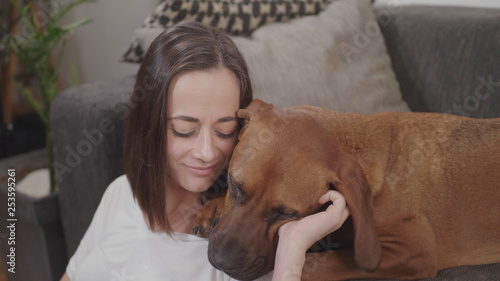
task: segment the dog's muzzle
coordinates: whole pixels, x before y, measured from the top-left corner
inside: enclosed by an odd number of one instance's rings
[[[255,256],[242,247],[236,241],[232,241],[218,234],[214,234],[210,239],[208,251],[208,257],[211,264],[216,268],[224,272],[228,275],[235,279],[244,281],[249,280],[255,280],[266,273],[267,261],[267,257],[259,255]]]

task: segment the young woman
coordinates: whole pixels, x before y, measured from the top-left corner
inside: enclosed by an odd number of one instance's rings
[[[236,144],[239,128],[236,111],[247,106],[252,99],[251,83],[244,59],[228,35],[213,28],[197,23],[182,23],[169,29],[158,36],[150,46],[140,67],[131,100],[132,107],[127,117],[124,153],[125,175],[118,178],[107,188],[93,219],[76,252],[70,260],[62,280],[138,280],[232,280],[228,276],[212,267],[206,256],[208,241],[190,234],[196,215],[203,205],[206,192],[226,170],[233,150]],[[317,240],[340,227],[348,215],[344,199],[338,192],[331,191],[320,198],[320,203],[334,202],[326,211],[283,225],[279,231],[279,243],[274,272],[264,276],[260,280],[300,280],[306,250]]]

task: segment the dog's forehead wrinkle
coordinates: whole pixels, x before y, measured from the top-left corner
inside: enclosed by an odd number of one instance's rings
[[[308,192],[309,189],[314,190],[311,186],[317,185],[318,180],[311,175],[303,174],[305,175],[296,177],[290,176],[286,176],[280,181],[273,181],[273,185],[268,187],[267,194],[272,198],[277,198],[277,200],[271,201],[270,205],[276,208],[280,208],[297,211],[300,215],[305,211],[310,204],[315,205],[321,194],[315,194],[318,192]]]

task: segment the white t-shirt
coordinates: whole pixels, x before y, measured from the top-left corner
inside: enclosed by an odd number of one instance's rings
[[[235,280],[210,265],[207,256],[208,240],[193,235],[181,233],[174,233],[172,237],[162,232],[153,232],[148,228],[140,208],[132,193],[130,185],[126,176],[122,175],[112,182],[105,192],[98,207],[91,223],[66,269],[68,275],[71,281],[161,281],[198,281]],[[271,272],[257,280],[271,280],[273,272]]]

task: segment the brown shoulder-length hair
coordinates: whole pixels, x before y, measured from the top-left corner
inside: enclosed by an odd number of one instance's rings
[[[200,70],[209,70],[224,67],[232,71],[240,81],[240,108],[246,107],[252,101],[252,91],[250,79],[245,60],[235,44],[227,34],[212,27],[195,22],[177,24],[161,33],[151,44],[138,71],[135,85],[130,101],[131,107],[125,122],[124,169],[131,186],[133,193],[143,212],[147,215],[151,229],[164,231],[170,234],[172,230],[167,219],[165,201],[165,188],[167,168],[166,149],[168,87],[173,77],[179,73]]]

